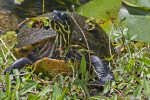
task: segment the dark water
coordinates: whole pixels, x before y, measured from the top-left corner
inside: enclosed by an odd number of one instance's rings
[[[4,30],[5,31],[12,30],[16,27],[18,23],[26,19],[26,18],[38,16],[43,14],[43,0],[26,0],[20,4],[16,4],[15,5],[14,0],[0,0],[0,29]],[[74,5],[75,9],[83,4],[87,3],[90,0],[44,0],[45,1],[44,6],[44,13],[52,12],[54,10],[67,11],[65,10],[73,11],[72,5]]]
[[[9,10],[15,14],[20,18],[22,19],[22,18],[35,16],[40,15],[43,13],[43,0],[24,0],[24,2],[23,3],[19,5],[20,4],[16,4],[15,5],[14,0],[0,0],[1,2],[2,9],[3,8],[7,9]],[[44,7],[44,13],[50,12],[54,10],[59,10],[64,11],[66,10],[73,11],[72,9],[72,5],[75,5],[75,7],[80,6],[80,5],[85,3],[89,1],[90,0],[45,0]]]

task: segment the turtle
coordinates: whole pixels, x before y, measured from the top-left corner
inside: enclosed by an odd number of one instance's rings
[[[41,16],[43,16],[49,18],[49,22],[51,26],[52,27],[46,27],[34,25],[33,27],[29,27],[28,25],[25,25],[20,31],[17,37],[17,41],[15,46],[14,49],[16,56],[18,59],[11,65],[7,68],[6,69],[4,73],[9,72],[9,74],[13,74],[12,68],[13,69],[18,69],[20,70],[27,65],[32,65],[36,66],[37,72],[40,72],[45,70],[51,73],[51,72],[55,71],[56,73],[60,73],[64,71],[67,73],[73,69],[68,67],[69,60],[68,62],[67,60],[68,58],[73,60],[77,59],[80,60],[82,55],[85,55],[88,59],[87,55],[88,56],[87,52],[80,52],[79,49],[87,49],[87,47],[83,36],[81,33],[81,31],[75,22],[71,17],[72,16],[76,21],[86,36],[89,47],[91,55],[90,57],[94,72],[95,72],[96,76],[96,80],[98,84],[103,85],[109,80],[113,81],[113,77],[110,70],[109,66],[102,60],[104,57],[108,57],[110,56],[109,51],[109,39],[107,35],[103,29],[97,24],[96,23],[92,26],[87,23],[88,18],[72,12],[70,13],[55,10],[51,13],[48,13]],[[66,52],[64,51],[68,51],[67,52],[66,56],[65,54]],[[65,59],[63,59],[64,55],[65,55]],[[44,61],[44,66],[43,64]]]

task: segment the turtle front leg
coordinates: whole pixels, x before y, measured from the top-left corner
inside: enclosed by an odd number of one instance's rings
[[[97,83],[101,85],[105,85],[105,84],[108,80],[112,81],[113,79],[113,75],[112,77],[111,72],[108,65],[107,66],[106,62],[102,61],[99,57],[95,55],[91,55],[91,62],[94,67],[95,70],[94,71],[96,75],[96,81],[99,82]]]
[[[7,68],[6,69],[4,73],[6,76],[7,71],[9,74],[13,74],[13,69],[18,69],[19,71],[27,65],[31,65],[32,64],[31,60],[30,60],[27,58],[21,58],[17,60],[11,65]]]

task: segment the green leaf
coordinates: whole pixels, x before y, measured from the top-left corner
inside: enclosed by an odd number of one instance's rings
[[[24,0],[15,0],[13,1],[17,4],[21,4]]]
[[[115,16],[118,14],[114,12],[116,11],[114,10],[119,10],[121,6],[122,0],[106,0],[108,1],[104,0],[93,0],[88,3],[82,6],[77,12],[87,17],[94,17],[95,19],[99,19],[99,18],[103,19],[104,18],[108,18],[108,14],[107,16],[106,11],[111,13]]]
[[[26,80],[26,83],[29,84],[36,84],[38,82],[31,80]]]
[[[150,78],[150,74],[147,74],[147,78]]]
[[[4,97],[4,93],[2,88],[0,88],[0,99]]]
[[[49,22],[47,21],[45,21],[44,24],[44,26],[49,26]]]
[[[23,88],[19,93],[19,95],[22,95],[28,92],[34,88],[34,86],[35,88],[38,83],[36,82],[31,84],[30,84]]]
[[[2,98],[0,99],[2,100],[8,100],[8,97],[6,96]]]
[[[77,10],[77,14],[78,13],[89,18],[92,17],[95,19],[96,19],[97,22],[100,23],[100,24],[104,30],[108,33],[109,33],[112,27],[112,22],[113,22],[117,21],[119,9],[120,9],[122,2],[122,0],[92,0],[86,4],[82,6],[81,7],[81,8]]]
[[[126,10],[128,10],[128,13],[132,15],[148,15],[150,11],[149,10],[149,8],[146,5],[138,5],[137,2],[135,3],[135,2],[131,2],[129,0],[124,0],[123,2],[125,3],[123,5],[125,6]],[[148,2],[144,1],[143,3],[147,3],[148,4]],[[140,0],[137,0],[137,1],[140,1]],[[142,3],[141,3],[142,4]],[[149,6],[150,6],[150,5]]]
[[[86,61],[84,56],[83,54],[81,61],[81,70],[82,74],[82,78],[83,80],[86,72]]]
[[[34,23],[34,21],[30,21],[28,24],[29,28],[30,26],[31,28]]]
[[[111,100],[117,100],[117,95],[116,94],[111,98],[109,99]]]
[[[88,89],[85,83],[85,81],[81,81],[83,80],[79,81],[81,83],[79,83],[81,87],[88,96],[90,96],[89,93]]]
[[[88,99],[95,100],[101,100],[101,97],[99,96],[93,96]]]
[[[124,67],[121,67],[114,69],[113,72],[122,71],[124,70]]]
[[[20,84],[20,79],[18,77],[17,82],[15,94],[16,100],[19,100],[19,95],[18,94],[19,92],[18,91]]]
[[[110,80],[106,82],[104,87],[104,91],[102,92],[107,93],[110,89]]]
[[[10,88],[11,84],[10,80],[9,73],[6,73],[6,78],[5,79],[7,91],[6,89],[6,94],[9,98],[10,92]]]
[[[145,7],[150,8],[150,0],[124,0],[125,3],[131,6],[136,6],[139,7],[137,6],[141,7]]]
[[[17,82],[15,94],[16,100],[19,100],[19,95],[18,94],[19,92],[18,91],[20,84],[20,80],[19,76],[16,76],[17,81],[16,79]],[[19,75],[19,73],[18,69],[14,69],[16,70],[13,70],[15,75]]]
[[[64,91],[58,99],[59,100],[63,100],[68,90],[68,87],[66,87]]]
[[[131,1],[132,0],[127,0],[122,2],[124,2],[122,9],[121,7],[121,9],[119,13],[119,18],[122,19],[120,20],[125,19],[123,22],[122,27],[125,25],[126,28],[128,28],[128,33],[130,38],[132,38],[132,40],[137,41],[142,41],[146,43],[149,43],[150,44],[149,27],[147,26],[150,26],[150,8],[149,8],[150,6],[148,1],[146,0],[142,1],[142,5],[137,5],[140,4],[136,2],[141,2],[141,0],[135,0],[132,2],[131,3]],[[145,7],[141,6],[146,4],[148,6],[146,7],[147,6],[143,6]],[[128,1],[127,3],[126,1],[127,1]],[[131,4],[132,3],[134,3],[132,4]]]
[[[133,96],[136,98],[140,98],[141,96],[142,85],[141,85],[134,91]]]
[[[38,18],[33,17],[32,19],[31,17],[31,21],[36,22],[38,21]]]
[[[33,97],[36,95],[32,94],[28,94],[28,100],[33,100]]]
[[[85,82],[88,82],[86,81],[88,78],[88,73],[89,75],[88,71],[86,71],[85,78]]]
[[[146,92],[148,98],[150,99],[150,90],[149,83],[144,76],[143,81],[143,87]]]
[[[150,67],[150,59],[146,57],[142,57],[144,58],[136,58],[137,61],[142,64],[143,63],[148,66]]]
[[[56,100],[61,96],[61,90],[58,88],[57,83],[56,81],[53,88],[53,99]]]
[[[42,91],[33,97],[32,98],[31,100],[37,100],[39,97],[44,95],[48,92],[50,92],[50,83],[49,85],[45,87]]]
[[[16,77],[16,82],[15,95],[16,100],[19,100],[18,90],[20,85],[20,77],[18,76],[19,74],[19,70],[17,69],[13,69],[13,72],[15,76],[16,74],[15,79]]]
[[[41,17],[41,19],[44,24],[44,26],[50,26],[49,19],[50,18],[45,17]]]
[[[8,36],[7,37],[10,35],[11,36],[15,34],[17,32],[13,31],[7,31],[6,33]]]
[[[135,38],[132,40],[138,41],[142,41],[146,43],[149,43],[150,44],[149,28],[148,26],[150,26],[150,18],[145,16],[138,16],[130,15],[132,16],[127,16],[126,19],[125,23],[126,21],[126,25],[128,28],[129,35],[132,39],[133,35]]]

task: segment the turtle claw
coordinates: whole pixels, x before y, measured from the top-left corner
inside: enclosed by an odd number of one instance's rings
[[[111,72],[108,65],[97,56],[93,55],[91,55],[91,62],[94,67],[94,71],[96,75],[96,82],[97,80],[98,84],[103,85],[105,85],[105,84],[109,79],[110,81],[114,80],[113,75],[112,77]]]
[[[4,73],[5,76],[8,71],[9,74],[13,74],[13,69],[18,69],[19,71],[27,65],[31,65],[33,63],[27,58],[21,58],[17,60],[11,65],[7,68],[6,69]]]
[[[114,79],[112,75],[110,74],[108,74],[108,75],[104,77],[99,77],[101,78],[96,80],[98,81],[96,83],[100,85],[105,85],[106,82],[110,80],[111,81],[115,80]]]

